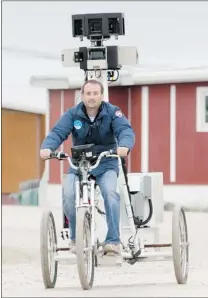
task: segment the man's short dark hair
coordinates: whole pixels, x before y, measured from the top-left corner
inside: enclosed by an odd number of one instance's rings
[[[88,83],[95,84],[99,85],[101,90],[101,94],[105,93],[104,92],[104,86],[103,85],[100,81],[93,79],[86,81],[83,85],[81,89],[81,93],[83,94],[84,93],[84,89],[85,87]]]

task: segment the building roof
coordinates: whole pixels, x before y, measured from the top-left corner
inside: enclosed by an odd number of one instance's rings
[[[119,79],[115,82],[109,83],[109,87],[114,86],[121,86],[144,85],[159,84],[174,83],[178,83],[199,82],[208,81],[208,66],[202,66],[182,68],[160,67],[162,68],[148,67],[142,67],[138,65],[138,67],[123,67],[120,71]],[[48,89],[79,89],[84,82],[84,72],[79,69],[75,68],[70,68],[67,75],[41,75],[31,76],[30,80],[30,84],[35,87],[40,87]]]

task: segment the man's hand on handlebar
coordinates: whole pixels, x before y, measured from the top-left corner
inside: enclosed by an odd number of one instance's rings
[[[68,155],[66,153],[59,151],[61,152],[53,152],[52,150],[48,149],[41,149],[40,152],[40,157],[45,160],[53,158],[59,159],[60,160],[68,158]]]
[[[117,150],[117,154],[121,157],[126,157],[128,155],[129,151],[129,149],[125,147],[118,147]]]
[[[43,160],[51,158],[50,157],[51,152],[52,154],[52,150],[48,149],[41,149],[40,152],[40,156]]]

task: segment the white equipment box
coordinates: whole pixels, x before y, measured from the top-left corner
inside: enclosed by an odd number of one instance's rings
[[[149,215],[149,209],[150,211],[148,199],[151,199],[153,208],[153,212],[151,220],[147,224],[147,226],[154,227],[158,226],[163,220],[164,209],[163,194],[163,173],[159,172],[152,173],[128,173],[128,183],[130,190],[134,194],[131,194],[131,202],[134,211],[134,215],[140,217],[143,221],[147,219]],[[128,227],[128,220],[123,200],[121,200],[121,223],[122,227]]]

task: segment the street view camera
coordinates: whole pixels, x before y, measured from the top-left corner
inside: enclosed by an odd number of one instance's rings
[[[106,76],[108,81],[113,81],[117,80],[119,76],[119,69],[121,69],[122,65],[133,65],[137,64],[138,55],[136,47],[132,46],[104,46],[103,41],[110,39],[113,35],[117,40],[119,35],[125,35],[125,25],[123,13],[101,13],[99,14],[86,14],[72,15],[72,33],[73,37],[79,37],[82,42],[85,37],[90,40],[91,44],[89,47],[80,47],[76,49],[67,49],[62,51],[62,62],[64,67],[74,67],[79,65],[82,70],[88,75],[90,74],[90,78],[101,78],[103,73]],[[118,73],[115,80],[115,72]]]

